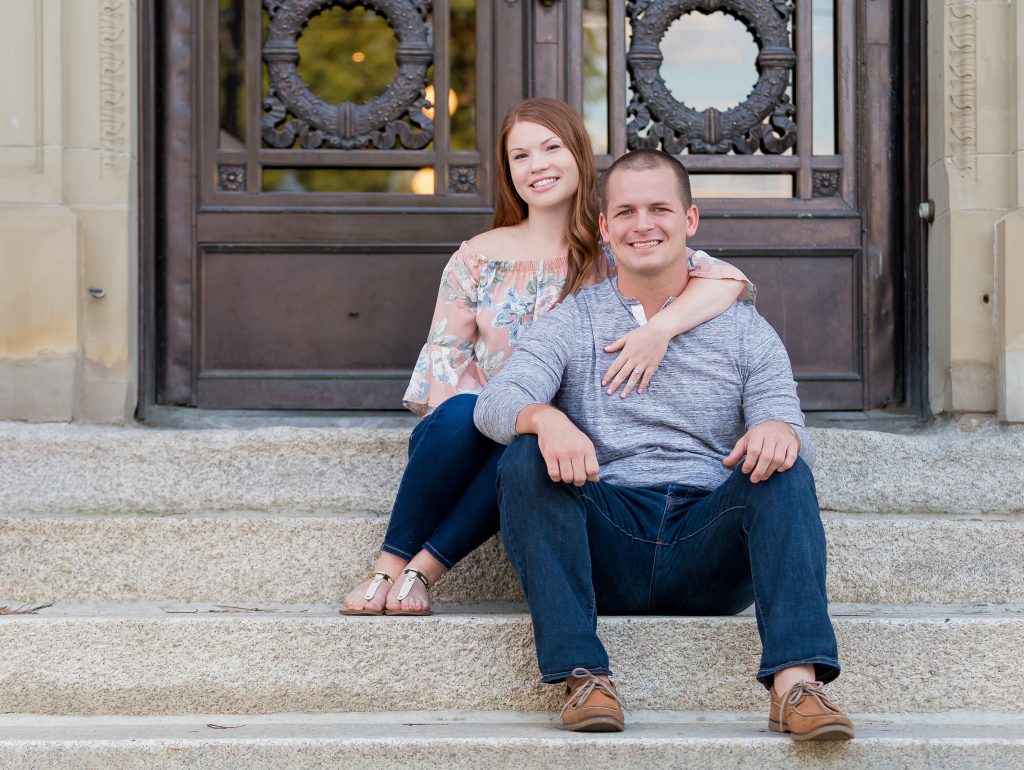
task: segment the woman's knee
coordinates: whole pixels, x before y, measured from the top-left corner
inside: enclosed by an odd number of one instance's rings
[[[472,418],[477,399],[476,394],[458,394],[447,399],[434,409],[430,416],[440,421],[454,421],[460,423],[468,422],[472,425]]]
[[[480,435],[475,426],[473,419],[473,413],[477,397],[473,394],[459,394],[446,400],[435,409],[426,419],[430,421],[429,426],[432,432],[440,431],[451,436],[454,440],[467,439]]]

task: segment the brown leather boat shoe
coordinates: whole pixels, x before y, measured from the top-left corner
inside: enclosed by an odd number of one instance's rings
[[[774,689],[771,690],[771,701],[769,719],[769,729],[776,732],[791,733],[793,740],[845,740],[854,738],[854,727],[852,721],[830,702],[824,692],[822,683],[802,681],[794,685],[782,699],[777,699]]]
[[[623,702],[616,693],[614,685],[606,675],[595,675],[583,668],[575,668],[566,682],[566,699],[561,715],[563,729],[573,731],[596,732],[608,732],[623,731],[624,727]]]

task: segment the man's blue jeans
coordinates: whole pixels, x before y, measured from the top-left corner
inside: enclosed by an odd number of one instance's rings
[[[495,483],[498,461],[505,447],[492,441],[477,430],[472,419],[477,396],[470,394],[461,394],[448,399],[417,424],[410,437],[408,462],[397,493],[382,550],[408,560],[424,548],[449,569],[498,531],[499,521]]]
[[[532,617],[539,665],[544,683],[563,681],[576,666],[611,675],[607,653],[597,635],[597,614],[721,615],[738,613],[753,602],[763,651],[757,679],[769,688],[777,671],[797,664],[813,664],[818,679],[827,682],[839,675],[836,639],[828,616],[825,583],[825,541],[811,471],[801,459],[791,469],[754,485],[738,469],[713,492],[684,486],[630,487],[591,481],[580,487],[550,481],[535,435],[525,435],[507,448],[498,467],[498,490],[502,534],[508,556],[521,581]]]

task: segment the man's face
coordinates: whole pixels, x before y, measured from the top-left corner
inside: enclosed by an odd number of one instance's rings
[[[686,260],[686,239],[696,233],[699,217],[696,206],[686,206],[681,199],[675,174],[668,168],[658,166],[648,169],[618,169],[606,183],[607,208],[600,216],[599,223],[602,236],[610,245],[617,259],[619,273],[651,276],[674,269]]]

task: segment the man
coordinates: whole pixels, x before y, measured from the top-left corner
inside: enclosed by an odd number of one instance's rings
[[[686,239],[695,234],[699,219],[685,170],[675,158],[659,151],[637,150],[616,160],[603,181],[600,230],[617,257],[618,276],[568,299],[534,324],[505,367],[480,395],[474,419],[481,432],[508,446],[499,468],[498,485],[502,530],[507,552],[523,586],[532,617],[542,681],[567,683],[562,719],[566,729],[596,731],[623,730],[622,704],[612,683],[608,657],[596,631],[597,614],[733,614],[754,603],[763,652],[757,678],[771,693],[769,727],[797,738],[842,739],[853,737],[853,723],[826,698],[821,685],[839,675],[839,663],[825,593],[825,544],[811,471],[814,451],[804,426],[788,357],[777,335],[750,305],[735,304],[722,315],[674,339],[645,395],[628,399],[612,396],[599,379],[613,358],[604,347],[655,314],[682,293],[687,281]]]

